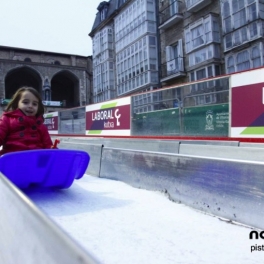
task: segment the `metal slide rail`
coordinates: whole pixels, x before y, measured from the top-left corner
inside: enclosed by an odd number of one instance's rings
[[[264,229],[264,216],[263,212],[264,196],[264,183],[263,178],[264,162],[254,162],[215,158],[201,157],[185,155],[144,151],[140,151],[103,147],[100,177],[122,181],[127,183],[135,187],[166,192],[173,201],[179,202],[214,215],[257,228]]]
[[[79,149],[78,146],[83,148],[79,150],[85,150],[85,145],[101,144],[106,147],[122,148],[138,150],[150,151],[161,152],[178,153],[180,141],[174,140],[155,140],[133,139],[119,139],[97,138],[87,138],[81,139],[75,138],[63,137],[59,139],[61,143],[60,142],[59,148],[63,148],[74,147]],[[55,137],[53,140],[57,138]]]
[[[166,141],[164,147],[162,141],[155,141],[145,146],[148,151],[144,151],[144,141],[137,141],[117,140],[101,142],[100,140],[94,140],[64,139],[59,146],[61,148],[86,150],[90,155],[91,159],[87,173],[94,176],[123,181],[135,187],[166,192],[171,200],[182,203],[202,211],[264,230],[264,217],[263,213],[264,195],[264,183],[263,178],[264,162],[235,160],[231,159],[232,155],[247,159],[248,152],[253,157],[261,154],[261,149],[244,147],[192,144],[194,142],[180,142]],[[0,219],[0,263],[11,264],[15,263],[40,264],[66,263],[75,264],[98,263],[94,257],[83,249],[41,211],[18,189],[0,173],[0,206],[1,210]],[[214,158],[191,155],[195,150],[197,155],[201,152]],[[178,154],[178,146],[180,152],[184,150],[189,155]],[[141,150],[127,149],[136,147],[140,144]],[[223,158],[228,151],[229,159]],[[122,146],[123,143],[124,148],[115,148],[112,146]],[[162,151],[152,151],[157,149]]]
[[[42,212],[18,189],[7,179],[0,172],[0,206],[1,210],[0,219],[0,263],[7,264],[21,263],[34,264],[57,264],[61,263],[66,264],[90,264],[99,263],[95,258],[83,249]]]
[[[242,160],[249,161],[256,161],[263,162],[264,160],[264,154],[263,147],[243,147],[223,146],[209,145],[187,144],[180,144],[179,154],[196,156],[211,157],[217,158],[232,159]]]

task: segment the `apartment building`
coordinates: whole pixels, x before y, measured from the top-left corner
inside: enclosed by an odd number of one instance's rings
[[[264,0],[244,0],[240,1],[236,0],[226,0],[221,2],[221,8],[222,32],[223,44],[222,48],[225,56],[225,72],[230,73],[259,67],[264,65],[263,56],[263,40],[264,34],[263,30],[264,26]]]
[[[126,0],[112,0],[100,3],[94,25],[90,34],[92,38],[94,47],[93,54],[94,92],[93,97],[95,102],[103,101],[126,95],[137,94],[133,99],[135,113],[158,110],[160,106],[155,106],[152,102],[175,98],[165,107],[176,107],[180,104],[197,105],[226,102],[228,98],[227,92],[229,84],[222,80],[199,83],[199,80],[263,66],[263,32],[264,0]],[[159,88],[175,86],[188,82],[193,83],[181,89],[173,89],[165,94],[139,94],[143,91],[150,91]]]
[[[94,25],[90,34],[93,42],[93,70],[94,102],[100,102],[118,97],[155,89],[159,86],[159,80],[158,67],[159,63],[158,56],[157,26],[156,19],[157,15],[156,10],[156,0],[145,0],[123,1],[112,0],[108,2],[101,2],[98,7],[98,11]],[[135,101],[143,99],[139,97]]]

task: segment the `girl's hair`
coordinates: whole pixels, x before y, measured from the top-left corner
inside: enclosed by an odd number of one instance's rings
[[[37,116],[41,116],[44,114],[45,110],[44,106],[42,102],[42,99],[40,95],[37,91],[37,90],[32,87],[29,87],[26,86],[19,88],[16,92],[12,97],[11,101],[8,104],[6,108],[6,111],[10,111],[18,109],[18,105],[19,101],[21,98],[23,92],[27,91],[33,94],[38,100],[38,105]]]

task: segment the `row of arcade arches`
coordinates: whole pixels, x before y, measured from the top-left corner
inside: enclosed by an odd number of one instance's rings
[[[5,99],[11,99],[12,95],[22,86],[30,86],[34,88],[41,94],[44,101],[58,101],[63,102],[63,106],[68,108],[80,106],[79,97],[79,80],[74,74],[69,71],[65,70],[59,72],[54,75],[51,80],[45,79],[43,84],[43,80],[40,74],[35,70],[29,67],[21,67],[9,71],[5,78]]]

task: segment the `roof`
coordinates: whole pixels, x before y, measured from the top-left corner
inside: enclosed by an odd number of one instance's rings
[[[107,1],[103,1],[98,5],[97,9],[98,11],[96,15],[92,29],[88,36],[90,36],[92,37],[96,31],[97,28],[106,21],[111,19],[116,12],[126,3],[131,2],[128,0],[111,0]],[[104,7],[107,7],[107,11],[105,19],[102,22],[101,19],[100,11],[104,9]]]

